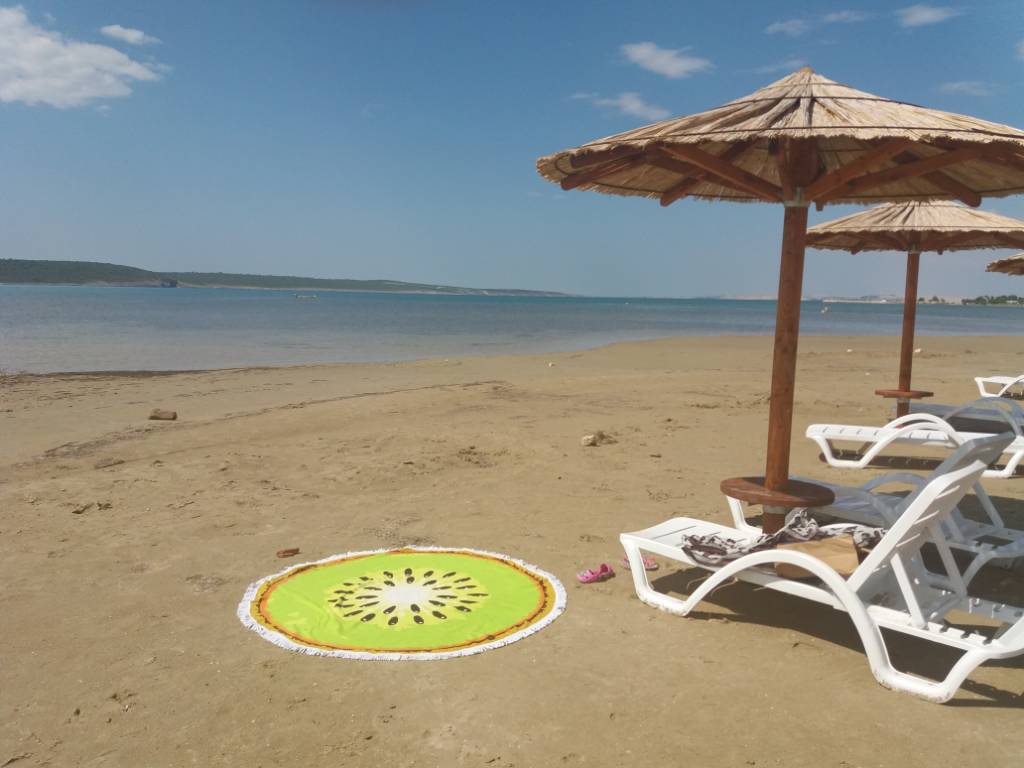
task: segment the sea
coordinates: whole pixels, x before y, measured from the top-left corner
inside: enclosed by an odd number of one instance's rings
[[[204,288],[154,288],[0,285],[0,371],[7,373],[186,370],[340,362],[375,362],[464,356],[572,351],[616,342],[686,335],[772,335],[776,302],[763,300],[615,298],[321,292]],[[800,333],[822,335],[897,335],[901,332],[901,304],[857,304],[804,301]],[[917,329],[919,335],[1024,335],[1024,308],[919,304]]]

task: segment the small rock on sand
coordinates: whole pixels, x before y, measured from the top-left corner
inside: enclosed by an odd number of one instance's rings
[[[300,553],[300,548],[286,548],[276,551],[276,557],[281,558],[286,558],[294,556]]]
[[[581,439],[581,445],[585,447],[595,447],[604,444],[613,443],[617,441],[610,435],[600,430],[599,430],[592,434],[584,435]]]
[[[161,409],[157,408],[152,410],[148,418],[151,420],[177,420],[177,412],[169,410]]]
[[[125,463],[123,459],[108,457],[107,458],[103,458],[97,461],[94,465],[95,469],[100,469],[119,465]]]

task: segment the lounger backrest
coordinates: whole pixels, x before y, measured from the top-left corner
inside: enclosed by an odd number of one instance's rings
[[[913,498],[893,525],[847,581],[866,603],[880,590],[892,595],[895,588],[907,602],[905,606],[919,626],[924,621],[917,586],[924,583],[920,550],[926,542],[936,546],[946,568],[949,582],[946,586],[957,593],[966,594],[966,587],[955,564],[941,527],[967,492],[978,482],[988,465],[998,457],[1013,439],[1013,435],[1004,434],[970,440],[959,448],[928,476],[926,483]]]

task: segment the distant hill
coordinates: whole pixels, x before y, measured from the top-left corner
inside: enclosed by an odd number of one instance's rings
[[[160,276],[150,271],[132,267],[98,262],[25,260],[18,259],[0,259],[0,283],[50,284],[59,284],[110,283],[130,285],[160,285]]]
[[[221,273],[179,272],[154,272],[133,267],[99,262],[79,261],[54,261],[11,259],[0,259],[0,283],[31,284],[82,284],[142,287],[177,284],[182,287],[228,287],[265,289],[426,293],[465,295],[518,295],[551,296],[566,295],[552,292],[511,289],[483,289],[383,280],[328,279],[303,277]]]

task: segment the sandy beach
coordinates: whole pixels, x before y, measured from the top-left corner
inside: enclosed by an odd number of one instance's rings
[[[618,535],[680,514],[727,522],[720,479],[762,472],[771,338],[705,337],[631,343],[565,354],[162,374],[15,375],[0,379],[0,531],[4,662],[0,667],[0,766],[535,766],[921,766],[941,763],[996,766],[1016,765],[1024,748],[1024,660],[989,663],[976,671],[949,705],[933,705],[877,685],[853,629],[842,613],[740,584],[718,591],[694,618],[677,618],[640,604],[619,561]],[[240,625],[234,610],[248,584],[283,567],[276,551],[297,546],[296,563],[337,553],[404,544],[463,546],[509,553],[554,573],[569,591],[566,613],[536,636],[474,657],[425,663],[359,662],[297,655],[275,647]],[[882,424],[890,406],[872,391],[896,385],[896,338],[807,337],[800,341],[792,472],[852,484],[872,475],[827,468],[802,432],[813,421]],[[915,385],[936,392],[935,402],[960,403],[976,397],[973,375],[1024,371],[1024,350],[1014,337],[924,337],[915,361]],[[894,657],[909,670],[937,675],[954,656],[902,638],[893,638]],[[1024,479],[986,481],[1011,523],[1024,528]],[[994,589],[1024,599],[1022,572],[993,569],[982,575]],[[574,572],[608,560],[620,573],[607,583],[580,586]],[[682,593],[697,573],[662,568],[657,587]],[[603,429],[615,442],[587,449],[579,438]],[[147,421],[153,407],[177,410],[177,422]]]

